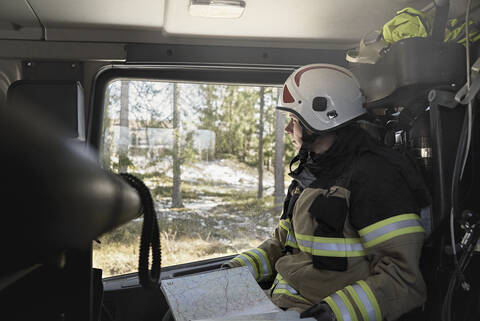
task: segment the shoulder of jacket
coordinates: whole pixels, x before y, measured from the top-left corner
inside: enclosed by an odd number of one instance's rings
[[[376,173],[380,174],[396,172],[397,170],[394,165],[390,164],[385,158],[372,152],[366,152],[359,156],[355,160],[355,169],[354,174],[364,176],[365,173]]]

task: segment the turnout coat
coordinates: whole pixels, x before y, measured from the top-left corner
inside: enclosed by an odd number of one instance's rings
[[[274,281],[270,291],[271,300],[281,308],[302,311],[323,301],[329,305],[338,321],[369,321],[396,320],[403,314],[425,302],[426,296],[426,287],[419,268],[419,260],[424,237],[424,231],[419,214],[420,209],[408,180],[399,168],[378,154],[366,151],[349,158],[348,165],[344,166],[340,175],[313,174],[307,165],[291,174],[294,179],[289,188],[282,216],[271,238],[262,243],[259,247],[240,254],[227,264],[232,267],[247,266],[257,281]],[[329,167],[337,167],[335,163]]]

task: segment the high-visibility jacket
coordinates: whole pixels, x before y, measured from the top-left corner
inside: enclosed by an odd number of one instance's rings
[[[294,188],[289,188],[287,199],[296,200],[290,215],[284,212],[272,237],[264,242],[259,247],[240,254],[229,262],[229,266],[247,266],[257,281],[274,280],[270,293],[272,301],[280,307],[302,311],[323,301],[331,307],[338,321],[368,321],[395,320],[408,311],[423,304],[426,298],[426,287],[419,268],[419,259],[424,236],[424,232],[419,215],[419,210],[405,181],[396,168],[374,154],[367,153],[356,161],[355,169],[348,179],[307,179],[294,181]]]
[[[432,35],[433,25],[433,16],[412,8],[408,7],[397,12],[397,14],[383,26],[382,33],[384,40],[388,43],[393,43],[404,39],[417,37],[426,38]],[[449,19],[446,24],[444,42],[456,42],[462,44],[466,44],[466,22],[460,19]],[[469,19],[469,38],[471,42],[477,42],[480,38],[480,27],[477,22]]]

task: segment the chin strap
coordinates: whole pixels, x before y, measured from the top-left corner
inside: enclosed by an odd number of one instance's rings
[[[302,130],[302,144],[300,149],[298,153],[291,161],[289,165],[290,173],[293,174],[298,174],[302,171],[305,166],[311,147],[317,136],[317,135],[309,131],[300,123]],[[298,167],[294,170],[292,170],[293,165],[300,160]]]

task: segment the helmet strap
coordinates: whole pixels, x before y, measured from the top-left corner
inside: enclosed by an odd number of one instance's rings
[[[317,135],[309,131],[300,123],[302,130],[302,144],[300,149],[298,153],[291,161],[289,166],[291,174],[296,174],[300,173],[303,169],[305,165],[309,155],[310,149],[317,136]],[[294,170],[292,170],[292,166],[300,160],[298,167]]]

